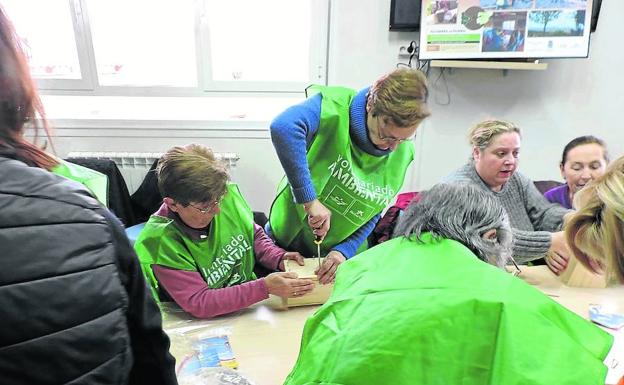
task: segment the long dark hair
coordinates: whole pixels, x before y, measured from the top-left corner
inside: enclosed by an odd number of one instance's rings
[[[594,136],[589,135],[578,137],[572,140],[565,146],[562,154],[562,158],[560,163],[561,167],[563,167],[567,159],[568,154],[572,149],[582,145],[589,144],[596,144],[602,147],[603,149],[604,160],[608,163],[609,161],[609,157],[606,145],[604,141]]]
[[[36,144],[39,138],[39,127],[36,119],[38,118],[50,143],[50,128],[34,82],[31,76],[26,58],[19,39],[11,22],[7,17],[5,12],[0,6],[0,155],[16,159],[24,162],[31,166],[44,168],[50,170],[59,163],[57,159],[46,152]],[[28,141],[24,136],[26,123],[34,128],[34,144]]]

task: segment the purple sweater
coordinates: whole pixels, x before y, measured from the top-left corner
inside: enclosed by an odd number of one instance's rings
[[[209,318],[219,315],[233,312],[242,309],[267,298],[269,293],[263,278],[237,285],[218,289],[209,288],[199,272],[174,269],[153,264],[152,269],[160,285],[182,309],[198,318]],[[278,270],[280,261],[286,251],[274,244],[259,225],[254,224],[254,252],[257,262],[271,270]],[[155,214],[173,219],[183,232],[191,238],[198,239],[201,234],[208,230],[198,230],[189,227],[181,221],[177,214],[168,210],[167,206],[163,204]]]
[[[552,203],[557,203],[566,208],[573,209],[572,204],[569,198],[569,188],[567,184],[563,184],[563,185],[553,188],[544,193],[545,198]]]
[[[318,130],[320,123],[322,97],[319,93],[296,105],[290,107],[275,118],[270,127],[272,141],[280,161],[290,184],[295,201],[300,204],[311,201],[317,198],[317,193],[314,188],[307,162],[307,152]],[[367,114],[366,109],[366,101],[369,88],[364,88],[357,93],[349,106],[350,128],[350,135],[354,145],[371,155],[380,157],[386,155],[391,151],[377,149],[369,139],[366,123]],[[373,230],[381,215],[376,215],[341,243],[331,249],[340,252],[348,259],[354,256],[358,248],[367,238]],[[267,232],[271,233],[270,224],[267,224]]]

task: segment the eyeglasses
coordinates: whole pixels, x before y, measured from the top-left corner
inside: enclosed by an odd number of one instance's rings
[[[384,128],[381,124],[380,121],[380,115],[376,116],[377,121],[377,125],[376,134],[378,139],[388,144],[399,144],[406,141],[413,140],[415,136],[416,135],[413,135],[407,138],[397,138],[389,136],[382,136],[381,130]]]
[[[211,212],[222,202],[223,198],[223,196],[217,200],[213,201],[209,206],[205,208],[201,208],[194,205],[190,203],[187,205],[197,210],[198,211],[202,214],[207,214]]]

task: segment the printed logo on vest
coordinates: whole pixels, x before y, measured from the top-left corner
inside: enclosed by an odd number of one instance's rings
[[[211,286],[219,282],[224,278],[229,276],[234,268],[241,265],[241,260],[246,253],[251,250],[251,245],[242,234],[232,236],[228,244],[223,247],[219,256],[217,257],[209,268],[202,267],[202,272],[208,285]],[[228,281],[228,286],[238,283],[244,279],[239,273],[235,273]]]
[[[366,217],[369,210],[375,210],[375,208],[369,205],[371,203],[376,206],[387,206],[395,194],[394,190],[388,185],[380,186],[371,182],[363,181],[354,175],[352,169],[350,162],[341,155],[338,155],[338,159],[329,165],[328,169],[332,178],[328,182],[324,191],[329,191],[325,200],[327,204],[331,206],[337,212],[343,213],[351,221]]]

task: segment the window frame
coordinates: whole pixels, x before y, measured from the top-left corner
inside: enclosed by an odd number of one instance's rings
[[[92,50],[89,46],[89,39],[86,38],[91,35],[85,30],[85,26],[82,21],[83,17],[83,12],[81,8],[80,0],[67,0],[74,33],[74,39],[76,46],[81,78],[77,79],[45,78],[34,77],[35,82],[40,90],[93,90],[95,85],[91,63],[90,55]]]
[[[301,92],[312,83],[317,84],[326,84],[327,72],[327,59],[329,28],[329,2],[325,0],[311,0],[312,10],[310,17],[312,21],[311,25],[319,27],[312,29],[310,43],[309,80],[301,82],[244,81],[218,81],[210,79],[211,69],[210,29],[205,15],[207,5],[206,1],[202,1],[203,6],[200,11],[199,21],[200,23],[198,35],[200,45],[197,52],[204,53],[207,60],[201,61],[203,80],[203,90],[207,92],[214,91],[234,91],[243,92],[247,91],[266,92]]]
[[[309,81],[298,82],[248,81],[215,81],[211,79],[210,46],[209,28],[205,12],[207,5],[206,0],[194,0],[195,12],[195,34],[197,87],[157,86],[104,86],[99,84],[90,24],[86,0],[67,0],[70,6],[82,79],[47,79],[35,78],[42,94],[69,95],[135,96],[205,96],[238,93],[242,94],[251,93],[267,94],[284,93],[300,93],[311,83],[326,84],[327,76],[329,25],[329,0],[312,0],[312,12],[310,16],[313,21],[310,42],[310,54]]]

